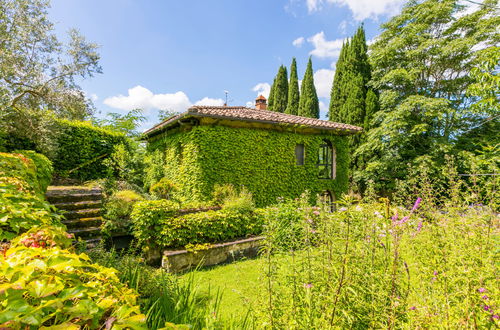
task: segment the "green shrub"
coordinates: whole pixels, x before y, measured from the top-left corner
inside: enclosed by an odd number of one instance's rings
[[[145,199],[139,194],[130,190],[123,190],[114,193],[111,197],[108,198],[105,204],[105,221],[103,227],[103,231],[108,233],[117,232],[124,232],[128,233],[130,230],[130,216],[133,206],[137,202]]]
[[[9,240],[35,226],[47,225],[51,224],[61,226],[61,216],[55,212],[55,208],[48,203],[44,201],[43,197],[47,182],[50,182],[50,163],[45,157],[31,152],[27,152],[39,164],[38,168],[33,160],[21,154],[14,154],[0,153],[0,241]],[[36,171],[39,167],[41,169],[40,174]]]
[[[166,178],[162,178],[161,180],[151,186],[149,190],[152,195],[158,198],[165,199],[171,199],[172,197],[172,193],[176,190],[176,186],[173,182]]]
[[[118,329],[128,328],[136,329],[144,327],[145,318],[136,304],[136,293],[119,282],[115,270],[91,263],[89,258],[84,254],[76,255],[67,249],[70,245],[65,232],[61,229],[43,227],[34,229],[14,240],[10,248],[0,256],[0,328],[39,328],[45,326],[58,326],[65,329],[94,328],[104,327]]]
[[[83,180],[88,180],[102,178],[108,176],[110,171],[109,167],[105,162],[105,158],[110,157],[114,150],[115,146],[121,143],[127,145],[127,137],[123,134],[97,127],[88,122],[69,121],[65,120],[58,120],[60,132],[57,139],[58,147],[57,155],[52,159],[56,173],[60,175]]]
[[[141,246],[146,250],[159,246],[160,234],[164,221],[178,213],[179,208],[179,204],[175,202],[166,200],[155,200],[153,201],[142,201],[135,203],[131,214],[132,224],[132,232],[138,243]]]
[[[31,150],[22,150],[18,151],[15,151],[15,153],[18,153],[30,158],[34,163],[36,167],[36,175],[38,182],[39,187],[38,191],[45,193],[47,188],[52,180],[53,169],[52,162],[44,155]]]
[[[212,194],[214,202],[218,205],[220,205],[224,204],[224,201],[230,198],[237,196],[237,192],[234,186],[235,185],[229,184],[215,184],[214,187]]]
[[[225,198],[223,202],[223,209],[243,213],[247,213],[252,211],[255,209],[255,205],[253,199],[252,193],[248,191],[244,186],[239,193],[235,195],[231,195]]]
[[[160,236],[161,244],[165,247],[179,247],[191,244],[216,243],[231,239],[244,237],[261,233],[263,222],[256,212],[244,213],[227,210],[220,210],[186,214],[181,216],[164,219]]]
[[[241,212],[227,209],[223,210],[213,210],[195,213],[182,214],[179,204],[171,201],[162,200],[144,201],[135,204],[131,215],[133,226],[133,232],[140,245],[147,250],[156,248],[184,246],[188,244],[198,244],[220,242],[225,240],[259,234],[262,230],[263,219],[257,212]]]

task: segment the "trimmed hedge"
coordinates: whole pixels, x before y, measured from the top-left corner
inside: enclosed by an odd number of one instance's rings
[[[263,225],[263,217],[257,212],[241,212],[230,210],[212,210],[201,212],[184,214],[177,203],[165,200],[136,202],[131,215],[133,226],[133,232],[140,245],[146,250],[153,248],[180,247],[190,244],[214,243],[261,233]]]
[[[105,159],[111,155],[116,145],[121,144],[128,144],[127,138],[124,134],[97,127],[88,122],[84,122],[63,120],[59,120],[58,123],[60,133],[57,140],[58,148],[57,155],[52,159],[56,173],[61,176],[74,178],[82,180],[88,180],[97,179],[105,177],[109,174],[110,169],[105,163]]]

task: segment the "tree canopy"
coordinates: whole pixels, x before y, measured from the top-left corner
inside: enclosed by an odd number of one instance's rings
[[[313,74],[312,61],[309,57],[308,63],[301,86],[301,92],[299,104],[298,115],[304,117],[319,118],[319,103],[316,90],[314,83],[314,78]]]
[[[285,113],[294,115],[298,115],[298,110],[300,98],[298,78],[297,70],[297,66],[296,59],[293,57],[290,70],[290,79],[288,93],[288,101]]]
[[[284,112],[287,106],[288,92],[288,82],[287,71],[286,67],[282,65],[279,68],[278,72],[271,89],[272,95],[272,103],[269,104],[268,109],[274,111],[280,112]]]

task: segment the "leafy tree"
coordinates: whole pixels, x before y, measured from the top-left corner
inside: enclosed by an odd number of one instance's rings
[[[369,88],[366,96],[365,107],[365,114],[363,126],[364,132],[365,132],[369,131],[372,126],[371,125],[371,119],[372,121],[374,115],[379,109],[379,101],[377,93],[373,90],[374,89]]]
[[[465,93],[476,80],[471,74],[475,69],[481,49],[497,43],[500,39],[498,28],[500,24],[496,0],[486,0],[477,10],[470,12],[457,0],[427,0],[425,1],[410,1],[403,9],[402,13],[381,26],[383,31],[371,48],[371,58],[374,70],[371,83],[376,90],[380,91],[380,110],[374,116],[372,123],[374,127],[368,132],[367,141],[357,151],[369,160],[365,170],[356,172],[356,176],[362,180],[385,178],[382,189],[392,189],[395,179],[405,179],[407,164],[419,165],[424,159],[434,166],[441,166],[446,154],[453,150],[456,140],[463,133],[475,127],[489,117],[487,112],[471,108],[472,99]]]
[[[316,90],[314,83],[313,71],[311,58],[309,58],[308,64],[305,73],[301,86],[301,92],[299,104],[298,115],[304,117],[319,118],[319,103]]]
[[[267,107],[270,111],[274,106],[274,92],[276,84],[277,77],[275,77],[271,86],[269,95],[267,105]]]
[[[94,124],[101,127],[115,131],[123,133],[131,137],[139,135],[138,129],[140,124],[146,120],[141,109],[134,109],[125,114],[113,113],[108,113],[106,116],[109,118],[99,119],[95,119]]]
[[[343,76],[346,74],[345,63],[349,47],[349,39],[343,43],[336,65],[333,83],[332,84],[331,95],[329,109],[329,120],[336,122],[342,122],[341,108],[344,103],[346,98],[344,93],[346,89],[345,90],[344,82],[345,80]]]
[[[89,43],[75,30],[69,30],[69,42],[65,44],[58,40],[54,32],[53,24],[49,21],[47,11],[50,1],[42,0],[0,0],[0,119],[0,130],[5,134],[16,134],[43,144],[44,134],[50,111],[56,116],[71,119],[84,119],[93,113],[93,103],[87,98],[77,83],[77,78],[87,78],[101,72],[96,44]]]
[[[290,79],[288,93],[288,101],[285,113],[294,115],[298,115],[298,110],[300,97],[298,80],[297,67],[296,59],[293,57],[290,72]]]
[[[280,112],[284,112],[287,106],[288,92],[288,83],[287,70],[285,66],[280,66],[278,72],[271,89],[272,93],[272,104],[269,104],[268,109],[274,111]]]

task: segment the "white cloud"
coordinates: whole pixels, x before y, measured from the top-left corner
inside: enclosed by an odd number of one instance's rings
[[[153,109],[167,110],[177,112],[183,112],[193,105],[186,94],[181,91],[175,93],[155,94],[148,89],[139,85],[128,90],[128,96],[121,95],[109,97],[104,100],[103,103],[113,108],[130,111],[129,110],[140,108],[146,111]],[[220,106],[224,104],[223,99],[215,99],[206,97],[194,103],[196,105]]]
[[[223,106],[224,104],[224,100],[220,99],[221,98],[216,99],[205,97],[204,98],[196,102],[194,105],[198,105],[213,106]]]
[[[339,25],[339,27],[338,27],[342,35],[346,35],[347,33],[348,22],[347,20],[343,20]]]
[[[247,102],[246,103],[246,107],[250,108],[254,107],[254,102],[249,101]]]
[[[406,0],[306,0],[306,2],[309,13],[320,10],[323,6],[324,3],[335,4],[341,6],[347,6],[351,11],[355,20],[360,21],[370,18],[375,19],[379,16],[384,15],[394,15],[398,13]]]
[[[316,89],[319,98],[320,97],[329,98],[330,96],[333,79],[334,74],[335,70],[323,69],[319,69],[321,70],[317,70],[314,74],[314,81]]]
[[[320,115],[320,119],[324,119],[327,120],[328,118],[328,106],[325,102],[321,101],[319,101]]]
[[[271,90],[271,85],[268,83],[259,83],[253,87],[252,90],[252,91],[257,92],[257,96],[259,95],[263,95],[264,97],[269,98],[270,88]]]
[[[295,47],[300,48],[303,44],[305,40],[305,38],[304,37],[300,37],[296,39],[291,43],[295,46]]]
[[[321,58],[335,58],[339,56],[344,40],[345,39],[338,39],[330,41],[326,40],[325,35],[323,31],[322,31],[307,39],[315,48],[309,54]]]

